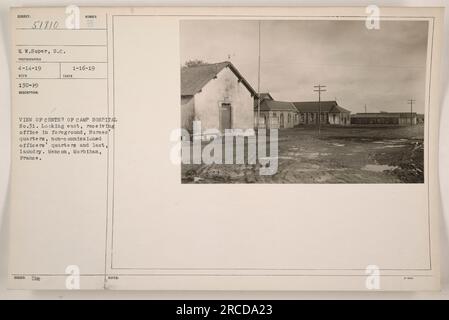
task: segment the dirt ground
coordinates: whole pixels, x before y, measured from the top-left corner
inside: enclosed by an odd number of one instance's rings
[[[278,169],[275,175],[259,175],[260,164],[202,164],[198,165],[188,164],[182,164],[181,168],[182,182],[187,183],[420,183],[424,182],[424,155],[423,142],[424,132],[422,124],[410,127],[322,127],[320,136],[316,127],[301,127],[290,129],[279,130]]]

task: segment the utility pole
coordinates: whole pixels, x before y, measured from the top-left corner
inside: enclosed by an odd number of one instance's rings
[[[320,137],[321,131],[321,97],[321,93],[327,91],[325,85],[319,85],[321,84],[314,86],[314,92],[318,92],[319,111],[318,118],[318,133]]]
[[[409,99],[408,102],[410,105],[410,125],[413,126],[413,104],[416,100],[413,99]]]
[[[261,22],[259,19],[258,24],[258,45],[259,43],[258,50],[258,75],[257,102],[257,122],[256,120],[257,129],[258,131],[260,124],[260,98],[261,100],[260,93],[260,81],[261,61]],[[267,130],[267,125],[265,122],[265,127]]]
[[[367,112],[367,107],[366,103],[364,107],[365,111],[365,115]]]

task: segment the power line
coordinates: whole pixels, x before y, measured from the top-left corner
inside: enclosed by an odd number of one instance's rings
[[[408,102],[410,105],[410,123],[412,127],[413,125],[413,103],[417,101],[413,99],[409,99]]]
[[[327,91],[325,88],[327,87],[324,85],[319,84],[314,86],[315,89],[312,91],[317,92],[318,92],[319,111],[318,118],[318,134],[320,137],[321,131],[321,93]]]
[[[258,45],[259,43],[258,50],[258,73],[257,96],[258,94],[257,101],[257,123],[257,130],[259,129],[260,115],[260,82],[261,62],[261,22],[259,19],[258,24]],[[267,127],[267,125],[265,122],[265,127]]]

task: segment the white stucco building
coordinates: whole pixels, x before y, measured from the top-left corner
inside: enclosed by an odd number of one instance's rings
[[[225,129],[253,129],[254,121],[254,110],[253,103],[256,92],[230,61],[212,64],[202,64],[190,67],[183,67],[181,70],[181,126],[191,132],[193,121],[201,121],[201,128],[203,131],[209,129],[216,129],[223,133]]]

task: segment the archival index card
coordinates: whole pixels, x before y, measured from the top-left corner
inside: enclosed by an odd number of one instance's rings
[[[178,8],[106,8],[69,6],[58,8],[11,8],[11,38],[12,142],[10,287],[29,289],[268,290],[435,290],[439,288],[438,219],[439,211],[438,156],[439,90],[442,12],[439,8]]]

